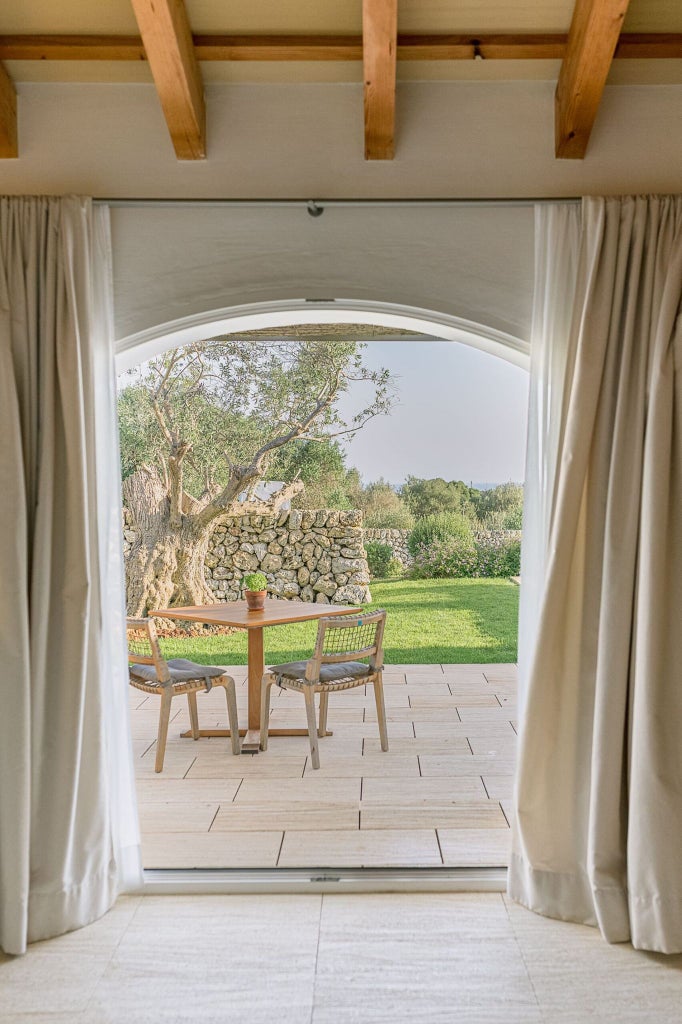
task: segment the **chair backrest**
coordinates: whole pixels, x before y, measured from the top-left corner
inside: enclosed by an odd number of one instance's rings
[[[383,669],[383,638],[387,611],[379,609],[371,613],[320,618],[314,652],[307,665],[306,678],[312,681],[319,678],[320,665],[368,659],[370,667],[374,670]]]
[[[129,664],[136,664],[153,665],[159,683],[166,683],[170,681],[170,674],[167,663],[162,654],[153,619],[149,618],[127,618],[126,623]]]

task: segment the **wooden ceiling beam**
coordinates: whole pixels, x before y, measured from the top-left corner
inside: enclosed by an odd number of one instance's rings
[[[72,61],[76,60],[113,61],[146,61],[144,46],[140,36],[81,35],[37,35],[0,35],[0,59],[7,60],[46,61]]]
[[[206,61],[362,61],[362,37],[349,35],[321,35],[317,36],[285,35],[241,36],[219,35],[196,35],[194,39],[198,60]]]
[[[396,71],[397,45],[397,0],[363,0],[363,71],[364,95],[365,160],[390,160],[394,157],[395,137]]]
[[[18,154],[17,107],[16,91],[13,83],[4,66],[0,62],[0,159],[17,158]]]
[[[566,50],[560,71],[555,97],[555,150],[557,159],[582,159],[585,154],[610,68],[618,43],[629,0],[576,0]]]
[[[141,34],[143,44],[177,157],[184,160],[203,159],[206,155],[205,128],[205,107],[201,75],[195,54],[193,40],[183,0],[131,0]]]
[[[451,35],[397,35],[397,61],[471,60],[478,56],[487,60],[563,60],[568,36],[564,34],[482,34],[477,36]],[[198,61],[362,61],[362,38],[358,36],[255,36],[193,35],[195,55]],[[146,61],[144,46],[139,36],[74,35],[0,35],[0,60],[107,61]],[[620,36],[614,59],[682,59],[682,33],[625,33]]]
[[[682,59],[682,33],[621,33],[613,59]]]

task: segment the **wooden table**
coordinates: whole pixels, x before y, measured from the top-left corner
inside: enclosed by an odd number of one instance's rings
[[[150,612],[151,616],[246,629],[248,636],[248,728],[244,732],[242,753],[257,754],[260,747],[260,714],[261,682],[265,670],[264,651],[264,627],[279,625],[337,615],[362,614],[363,608],[283,600],[267,600],[263,611],[249,611],[245,601],[199,606],[190,606],[161,609]],[[268,735],[308,735],[307,729],[271,729]],[[229,730],[224,729],[200,730],[202,736],[230,736]],[[190,736],[189,731],[182,736]]]

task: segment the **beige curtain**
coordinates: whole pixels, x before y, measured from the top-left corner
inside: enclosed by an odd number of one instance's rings
[[[514,899],[547,916],[597,925],[609,942],[631,940],[637,948],[673,953],[682,947],[682,197],[586,198],[572,322],[567,340],[567,367],[558,440],[560,454],[553,493],[545,578],[534,651],[525,678],[509,890]]]
[[[23,953],[28,941],[48,937],[89,922],[109,908],[120,886],[119,848],[124,836],[114,808],[125,787],[112,774],[114,735],[108,722],[113,705],[110,691],[120,653],[113,649],[107,631],[107,539],[100,530],[105,476],[94,455],[102,439],[101,397],[103,375],[113,389],[106,220],[95,220],[89,200],[22,197],[0,200],[0,712],[0,947],[9,953]],[[108,404],[109,431],[113,436],[113,415]]]

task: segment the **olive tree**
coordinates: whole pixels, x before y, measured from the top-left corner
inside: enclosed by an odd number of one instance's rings
[[[388,370],[369,370],[363,363],[362,347],[351,340],[312,340],[284,342],[242,341],[231,335],[184,347],[160,355],[128,374],[119,395],[124,501],[130,513],[135,539],[127,564],[127,601],[129,614],[140,615],[152,607],[207,603],[214,599],[204,579],[204,561],[212,531],[221,519],[237,514],[272,514],[304,488],[300,478],[291,479],[266,499],[257,497],[257,484],[265,478],[276,455],[287,445],[300,440],[328,443],[330,438],[353,434],[372,418],[390,410],[394,394]],[[356,381],[372,382],[372,398],[366,406],[344,416],[339,409],[339,400]]]

